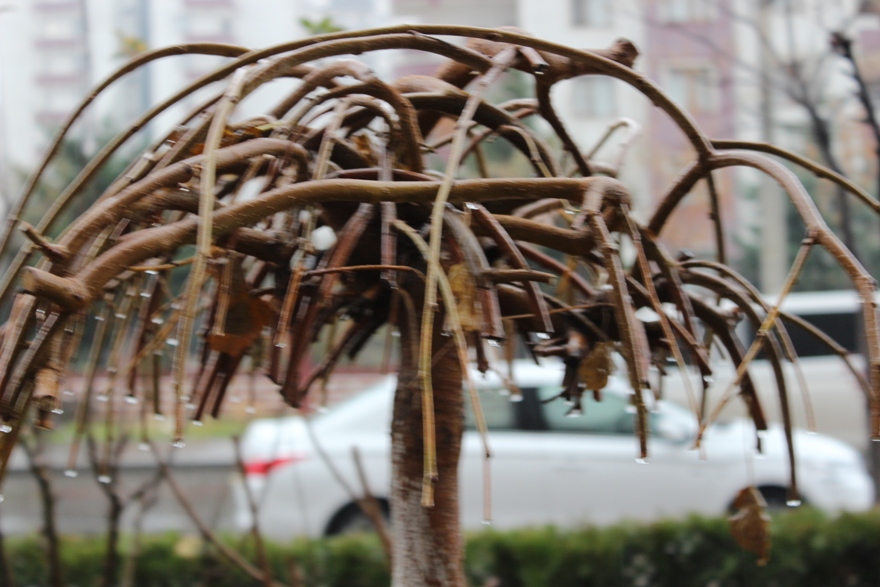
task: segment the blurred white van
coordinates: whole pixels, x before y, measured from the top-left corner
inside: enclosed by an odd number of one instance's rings
[[[784,371],[795,427],[809,428],[806,403],[810,401],[815,418],[815,431],[838,438],[863,451],[868,444],[868,417],[866,397],[855,377],[842,360],[825,344],[805,329],[790,322],[784,322],[797,354],[807,390],[803,390],[793,364],[785,361]],[[850,352],[852,362],[861,373],[865,373],[865,361],[859,353],[863,342],[863,333],[860,298],[855,291],[830,291],[824,292],[790,293],[783,302],[782,311],[797,316],[817,327]],[[768,420],[781,422],[780,400],[772,368],[767,360],[759,358],[752,363],[749,370]],[[726,363],[717,366],[709,390],[709,412],[734,377],[733,369]],[[688,406],[685,387],[673,370],[664,383],[664,398]],[[722,419],[746,416],[743,401],[737,398],[722,413]],[[754,337],[754,330],[748,320],[744,320],[737,330],[746,349]],[[692,386],[697,394],[702,387],[696,375],[692,373]],[[777,299],[767,298],[768,304],[774,305]]]

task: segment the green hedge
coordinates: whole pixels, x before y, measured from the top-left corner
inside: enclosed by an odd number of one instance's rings
[[[767,567],[757,567],[754,556],[738,549],[729,535],[726,520],[693,518],[683,522],[665,522],[647,526],[626,525],[609,528],[563,531],[550,528],[502,532],[483,532],[469,537],[465,562],[470,583],[479,587],[495,576],[503,587],[843,587],[880,587],[880,511],[831,519],[807,510],[774,518],[772,556]],[[267,545],[269,558],[278,578],[288,582],[292,564],[300,569],[306,587],[386,587],[389,583],[388,569],[378,541],[370,536],[352,536],[323,541]],[[257,585],[194,538],[170,535],[147,537],[136,565],[134,585],[177,587],[203,585],[214,587]],[[99,584],[104,547],[100,538],[66,538],[63,547],[66,584],[84,586]],[[18,587],[47,584],[45,563],[38,539],[7,540],[7,555]],[[252,546],[232,537],[226,541],[254,561]]]

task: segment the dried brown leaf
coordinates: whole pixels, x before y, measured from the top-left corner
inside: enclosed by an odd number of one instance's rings
[[[212,350],[238,357],[242,356],[250,346],[258,340],[264,327],[276,319],[276,313],[271,303],[265,300],[251,296],[244,278],[243,270],[239,262],[229,261],[234,263],[228,294],[229,298],[222,329],[215,329],[206,336],[208,347]]]
[[[377,157],[372,142],[368,136],[364,134],[360,134],[352,136],[352,143],[359,154],[367,161],[374,166],[378,163]]]
[[[597,391],[602,389],[607,386],[609,376],[613,373],[614,367],[612,356],[612,344],[607,342],[600,342],[595,345],[587,356],[581,361],[579,369],[579,374],[581,381],[587,389]]]
[[[263,299],[246,297],[234,300],[230,306],[225,324],[225,332],[221,335],[211,333],[206,336],[209,347],[214,350],[236,356],[243,354],[259,337],[263,327],[271,323],[276,315],[271,305]]]
[[[462,328],[466,332],[480,330],[481,324],[476,308],[476,285],[466,263],[458,263],[449,268],[448,275],[448,280],[457,304],[458,312]]]
[[[758,556],[757,565],[762,566],[766,565],[769,559],[770,544],[769,517],[766,513],[766,503],[762,495],[753,485],[741,490],[734,501],[734,507],[738,510],[728,518],[732,535],[741,548]]]

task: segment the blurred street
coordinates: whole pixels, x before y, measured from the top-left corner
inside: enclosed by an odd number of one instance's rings
[[[231,509],[230,480],[235,471],[232,443],[224,438],[192,442],[183,448],[175,449],[171,469],[174,480],[184,493],[203,522],[212,529],[221,530],[231,529]],[[47,455],[54,471],[58,530],[64,534],[99,533],[105,530],[109,501],[92,472],[81,465],[75,478],[64,476],[63,464],[67,457],[65,447],[51,447]],[[41,527],[41,503],[37,484],[22,454],[18,453],[11,464],[3,488],[4,499],[0,507],[0,530],[7,535],[18,535],[38,532]],[[156,500],[143,518],[143,530],[150,533],[171,531],[194,532],[195,526],[179,504],[167,483],[163,482],[159,487]],[[118,490],[124,500],[156,475],[155,460],[151,453],[139,450],[133,442],[126,452],[124,460],[126,465],[119,474]],[[139,514],[140,504],[132,502],[123,515],[123,531],[130,531]],[[161,446],[163,452],[171,447]]]

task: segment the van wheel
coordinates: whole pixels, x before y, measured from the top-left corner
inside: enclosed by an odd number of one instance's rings
[[[767,510],[772,513],[783,511],[789,511],[798,507],[797,505],[788,505],[788,489],[784,487],[774,486],[762,486],[758,488],[767,503]],[[800,497],[801,502],[800,505],[806,505],[807,501]]]
[[[327,527],[325,535],[330,536],[353,533],[366,532],[375,532],[375,527],[371,520],[363,512],[358,504],[354,503],[349,503],[338,511],[333,517]],[[377,499],[384,519],[387,525],[390,519],[388,502],[383,499]]]
[[[766,512],[773,514],[780,512],[789,511],[796,507],[787,505],[787,498],[788,492],[787,488],[778,486],[761,486],[757,488],[763,497],[767,505]],[[729,513],[735,513],[735,509],[732,502],[728,508]],[[802,504],[805,504],[806,502],[802,500]]]

